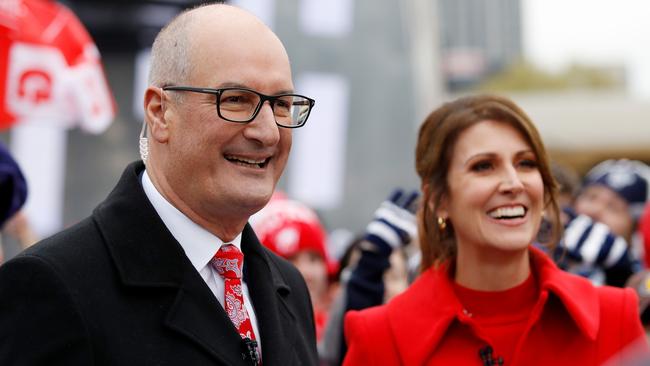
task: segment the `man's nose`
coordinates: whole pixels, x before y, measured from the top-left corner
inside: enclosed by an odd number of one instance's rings
[[[265,101],[262,105],[256,117],[250,122],[249,122],[244,130],[244,134],[246,138],[259,141],[264,146],[274,146],[279,142],[280,136],[279,127],[276,122],[272,106],[269,101]]]

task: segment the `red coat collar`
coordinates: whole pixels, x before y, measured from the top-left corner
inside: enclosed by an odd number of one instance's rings
[[[404,364],[424,364],[427,358],[436,347],[452,322],[463,317],[462,306],[454,293],[448,273],[448,266],[445,264],[436,269],[432,268],[426,271],[402,294],[386,305],[389,324],[394,336],[397,348],[401,352],[400,356]],[[590,339],[595,340],[598,332],[600,314],[598,295],[596,290],[588,280],[560,271],[549,257],[538,249],[531,247],[532,268],[537,275],[541,292],[540,301],[545,301],[550,292],[556,296],[582,333]]]

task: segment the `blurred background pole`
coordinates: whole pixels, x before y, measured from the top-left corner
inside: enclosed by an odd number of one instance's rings
[[[441,70],[439,19],[439,0],[400,0],[402,23],[405,29],[405,34],[409,36],[407,41],[410,47],[410,57],[416,110],[415,115],[415,120],[418,126],[421,122],[444,98],[444,82]]]

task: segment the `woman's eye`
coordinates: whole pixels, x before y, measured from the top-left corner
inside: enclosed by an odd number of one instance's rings
[[[471,166],[471,170],[475,172],[480,172],[488,170],[492,168],[492,163],[488,161],[482,161],[476,163]]]
[[[530,159],[524,159],[520,161],[519,165],[525,168],[537,168],[538,166],[538,164],[536,160]]]

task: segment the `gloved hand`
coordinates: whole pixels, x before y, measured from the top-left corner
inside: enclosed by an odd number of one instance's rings
[[[419,202],[419,192],[415,190],[407,194],[400,189],[396,189],[386,201],[382,202],[379,208],[375,211],[373,219],[366,228],[364,239],[373,244],[381,251],[389,254],[394,249],[407,244],[417,236],[417,226],[415,213]]]

